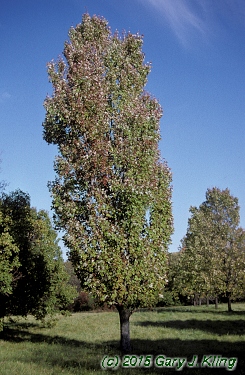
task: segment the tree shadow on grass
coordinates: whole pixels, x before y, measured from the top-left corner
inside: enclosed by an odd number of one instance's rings
[[[235,374],[245,374],[244,347],[244,341],[232,343],[228,341],[209,340],[183,340],[175,338],[177,339],[167,339],[151,341],[151,340],[132,340],[133,351],[136,353],[145,355],[151,353],[156,357],[160,354],[164,355],[165,358],[186,358],[188,362],[193,362],[193,356],[196,355],[200,367],[191,368],[183,367],[183,373],[192,375],[197,374],[222,374],[227,373],[227,368],[215,368],[211,366],[201,367],[201,363],[205,356],[214,355],[219,355],[224,358],[230,359],[231,358],[237,358],[237,365],[235,369]],[[157,373],[162,372],[166,373],[172,371],[176,372],[176,369],[165,368],[153,369]]]
[[[157,313],[162,313],[171,312],[176,313],[176,312],[180,313],[201,314],[216,314],[228,316],[244,316],[245,318],[245,311],[239,310],[235,310],[236,308],[230,312],[227,311],[220,308],[215,309],[214,307],[208,307],[204,305],[200,306],[191,306],[169,307],[165,307],[154,309]]]
[[[0,334],[0,339],[15,343],[31,343],[31,349],[24,359],[27,362],[33,362],[39,366],[49,370],[53,374],[65,372],[69,374],[107,374],[100,366],[100,362],[105,355],[110,356],[118,355],[122,357],[119,348],[119,342],[114,341],[99,343],[91,343],[81,340],[76,340],[61,336],[54,336],[30,332],[19,324],[18,328],[9,328]],[[186,358],[190,363],[194,355],[198,356],[198,361],[200,364],[204,355],[220,355],[227,358],[235,357],[238,358],[238,362],[235,373],[240,375],[245,374],[244,349],[244,341],[232,343],[228,341],[208,340],[181,340],[176,338],[174,339],[152,340],[132,339],[132,353],[136,355],[152,355],[153,360],[156,356],[161,354],[172,359],[177,357]],[[132,368],[128,369],[119,367],[116,374],[140,374],[144,373],[149,374],[176,373],[176,368],[162,367],[157,368],[154,364],[149,368]],[[226,369],[209,367],[201,368],[191,368],[183,367],[184,374],[189,374],[194,375],[201,374],[210,375],[226,373]]]
[[[108,355],[115,352],[119,353],[119,342],[92,343],[81,340],[78,340],[57,335],[49,335],[40,333],[40,326],[37,325],[38,333],[28,331],[26,323],[22,323],[13,328],[7,327],[4,331],[0,333],[0,339],[8,342],[20,344],[23,343],[31,343],[30,348],[30,355],[27,354],[22,361],[35,363],[44,368],[50,368],[50,374],[55,366],[57,373],[62,373],[64,369],[70,374],[87,374],[91,372],[101,373],[100,362],[104,355]],[[35,328],[34,323],[31,328]],[[14,360],[14,354],[13,355],[13,362]]]
[[[152,321],[134,322],[131,324],[147,327],[147,326],[163,328],[172,328],[181,330],[186,329],[194,330],[193,329],[205,331],[210,333],[214,333],[220,335],[245,335],[245,320],[205,320],[189,319],[187,320],[170,320],[155,322]]]

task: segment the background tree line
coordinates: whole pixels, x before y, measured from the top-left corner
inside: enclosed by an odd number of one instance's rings
[[[3,328],[3,317],[17,315],[26,316],[30,313],[38,319],[43,319],[47,316],[51,317],[58,313],[65,311],[76,295],[75,290],[68,282],[69,276],[65,269],[60,247],[58,245],[57,232],[53,229],[51,221],[46,211],[42,210],[38,211],[30,205],[30,198],[28,194],[18,190],[8,194],[2,193],[0,197],[0,324],[0,329]]]
[[[195,304],[204,299],[208,302],[210,299],[217,302],[218,299],[227,302],[228,306],[228,311],[232,311],[231,300],[245,299],[245,230],[238,226],[240,221],[238,199],[232,196],[228,189],[222,190],[215,187],[206,191],[206,200],[198,207],[190,207],[191,216],[188,221],[188,226],[186,234],[182,241],[180,252],[169,254],[169,270],[168,277],[169,279],[167,289],[171,294],[174,301],[186,302],[191,299]]]

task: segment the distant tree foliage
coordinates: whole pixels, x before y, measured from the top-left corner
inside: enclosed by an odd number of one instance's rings
[[[14,282],[17,277],[17,271],[19,266],[20,266],[18,254],[19,254],[19,249],[16,245],[13,238],[10,233],[12,221],[10,216],[4,215],[0,210],[0,294],[8,294],[12,293],[13,285]]]
[[[66,272],[67,272],[69,276],[68,283],[74,287],[75,287],[78,293],[81,292],[81,284],[78,278],[75,273],[74,268],[72,264],[68,259],[64,264]]]
[[[188,222],[188,226],[187,233],[182,242],[182,249],[179,260],[180,273],[176,280],[176,284],[181,285],[183,294],[196,294],[201,297],[204,296],[225,296],[228,304],[228,311],[231,311],[231,302],[232,298],[244,296],[245,276],[245,231],[238,226],[240,221],[238,199],[232,196],[228,189],[222,190],[215,188],[207,190],[206,199],[198,208],[194,207],[190,208],[191,216]]]
[[[65,58],[48,64],[49,79],[53,85],[53,95],[45,100],[46,116],[44,123],[44,140],[58,146],[59,154],[55,162],[56,180],[49,185],[53,198],[56,225],[65,231],[64,241],[69,250],[69,258],[82,285],[82,289],[92,293],[101,302],[116,306],[120,315],[121,331],[121,347],[126,351],[130,350],[129,327],[129,317],[138,306],[149,306],[158,302],[166,274],[166,253],[173,229],[171,206],[171,173],[165,162],[160,161],[158,143],[160,138],[159,121],[162,115],[162,109],[157,101],[144,91],[150,69],[149,65],[144,63],[144,55],[142,51],[142,36],[125,33],[121,36],[117,33],[112,34],[105,19],[85,14],[82,23],[69,30],[70,41],[65,43],[64,54]]]
[[[30,206],[30,199],[29,195],[19,190],[9,194],[2,194],[0,201],[0,319],[9,315],[20,315],[24,316],[31,314],[40,319],[66,308],[76,295],[72,287],[68,286],[68,275],[65,271],[60,249],[58,245],[57,235],[52,226],[49,218],[47,212],[42,210],[38,211]]]
[[[167,283],[163,292],[164,299],[163,304],[164,305],[177,305],[183,302],[183,295],[181,291],[181,287],[180,285],[176,286],[176,281],[178,278],[180,274],[180,269],[179,265],[180,259],[180,252],[170,252],[172,253],[168,253],[168,260],[167,279]]]

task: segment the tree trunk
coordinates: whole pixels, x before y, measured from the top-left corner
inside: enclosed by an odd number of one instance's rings
[[[206,300],[206,306],[209,307],[209,297],[207,295]]]
[[[130,338],[130,328],[129,319],[132,313],[129,309],[127,309],[122,306],[117,306],[117,309],[119,313],[120,321],[120,333],[121,337],[120,342],[120,347],[123,353],[130,353],[131,349]]]
[[[228,312],[232,312],[231,303],[231,293],[229,292],[228,291],[227,296],[228,308]]]
[[[6,296],[4,295],[1,296],[1,293],[0,295],[0,333],[3,329],[4,325],[4,318],[6,315]]]
[[[217,310],[218,306],[218,297],[216,295],[215,300],[215,307]]]

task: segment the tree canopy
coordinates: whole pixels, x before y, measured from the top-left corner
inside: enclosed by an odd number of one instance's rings
[[[157,302],[166,278],[166,253],[173,229],[171,206],[171,174],[166,162],[161,161],[158,144],[160,138],[159,123],[163,111],[157,100],[143,90],[150,70],[149,64],[144,63],[144,55],[142,51],[142,36],[129,33],[112,34],[105,19],[85,14],[81,23],[69,31],[69,41],[65,43],[64,58],[48,64],[48,74],[53,87],[53,95],[45,100],[46,117],[43,124],[45,141],[58,145],[59,155],[55,161],[56,180],[49,185],[52,193],[56,225],[65,231],[64,239],[69,251],[69,257],[84,289],[96,295],[96,299],[116,306],[120,314],[122,347],[129,348],[129,333],[128,328],[124,331],[124,322],[128,326],[128,319],[133,310],[140,306],[148,306]]]
[[[238,226],[240,221],[238,199],[232,196],[228,189],[222,190],[216,187],[207,190],[206,199],[199,207],[190,207],[191,216],[188,222],[187,232],[182,242],[182,248],[180,260],[180,274],[178,277],[178,282],[182,287],[186,294],[192,294],[196,293],[201,296],[213,296],[222,295],[227,298],[228,306],[228,310],[231,311],[231,298],[244,295],[244,285],[245,279],[244,275],[245,263],[245,233],[243,229]]]
[[[38,211],[30,206],[30,199],[29,195],[19,190],[9,194],[2,194],[0,201],[0,302],[0,318],[10,315],[20,315],[24,316],[31,314],[40,319],[44,318],[47,314],[51,315],[56,312],[66,308],[75,296],[73,289],[67,285],[68,275],[65,271],[60,249],[58,245],[57,234],[53,228],[47,212],[42,210]]]

